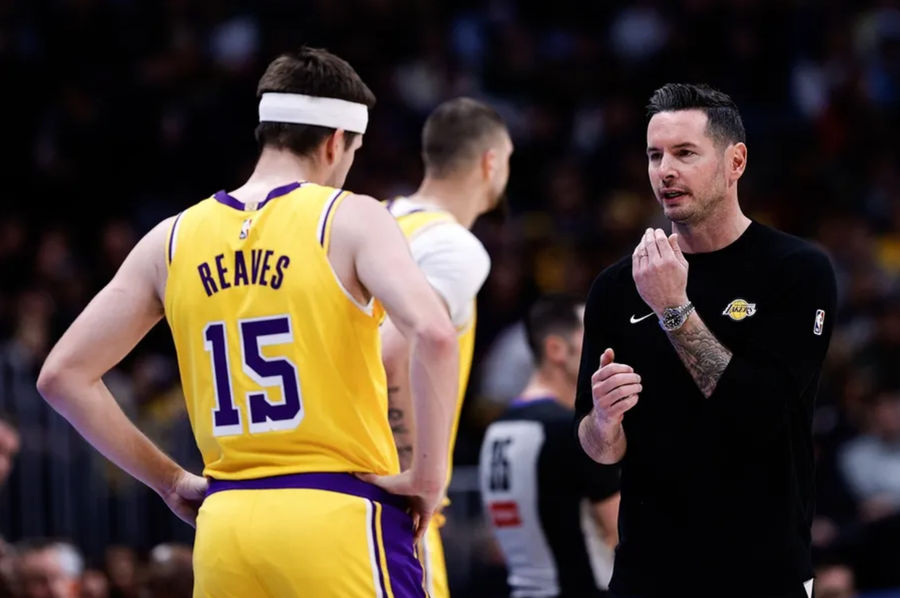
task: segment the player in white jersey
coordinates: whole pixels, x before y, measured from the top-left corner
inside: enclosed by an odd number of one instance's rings
[[[425,176],[418,190],[410,197],[391,200],[386,203],[409,241],[413,257],[444,304],[458,332],[459,344],[459,392],[449,449],[451,454],[472,360],[475,324],[475,296],[489,273],[490,261],[486,251],[470,230],[478,216],[495,208],[501,200],[509,176],[509,160],[513,147],[506,127],[500,116],[486,104],[467,98],[457,98],[441,104],[427,119],[422,134],[422,154],[425,167]],[[390,419],[402,467],[412,459],[414,431],[410,415],[409,345],[389,320],[382,327],[383,352],[388,384]],[[421,551],[428,591],[431,598],[447,598],[449,593],[439,532],[440,516],[427,533]]]

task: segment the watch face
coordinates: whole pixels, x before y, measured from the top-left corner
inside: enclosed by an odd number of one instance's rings
[[[666,308],[663,313],[662,321],[665,328],[670,329],[678,328],[683,322],[685,315],[680,308]]]

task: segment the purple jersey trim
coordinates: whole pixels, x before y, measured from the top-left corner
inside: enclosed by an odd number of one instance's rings
[[[306,181],[294,182],[281,186],[275,188],[271,190],[263,201],[259,203],[256,209],[258,210],[265,206],[271,200],[283,196],[304,185]],[[235,198],[222,189],[214,194],[214,198],[219,202],[229,207],[242,211],[246,211],[246,205]]]
[[[171,265],[173,258],[175,243],[175,236],[177,232],[177,227],[178,223],[184,212],[180,212],[176,217],[170,230],[170,233],[168,247],[168,263]]]
[[[324,247],[325,234],[328,227],[328,223],[330,216],[330,214],[336,201],[345,191],[341,189],[338,189],[331,198],[325,212],[325,215],[322,221],[322,225],[320,233],[320,244]]]
[[[225,480],[209,479],[207,496],[217,492],[228,490],[300,489],[315,489],[342,493],[356,496],[396,507],[404,512],[409,506],[406,498],[398,495],[391,494],[384,490],[360,479],[349,473],[319,472],[310,472],[243,480]]]

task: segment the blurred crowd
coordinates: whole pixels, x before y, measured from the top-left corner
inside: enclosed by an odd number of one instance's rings
[[[414,190],[421,175],[418,132],[429,110],[448,97],[467,94],[491,102],[508,121],[515,145],[506,212],[485,217],[475,228],[491,255],[494,268],[480,296],[476,365],[456,452],[459,464],[474,464],[484,426],[523,385],[530,366],[518,321],[536,295],[548,291],[586,292],[595,273],[632,250],[646,225],[664,225],[648,187],[644,150],[644,105],[652,90],[669,81],[707,82],[731,94],[741,109],[748,133],[749,167],[739,190],[743,206],[754,219],[818,241],[830,254],[839,275],[840,309],[814,424],[819,458],[818,513],[813,531],[818,562],[836,589],[828,596],[850,598],[859,589],[900,587],[900,358],[900,57],[900,3],[896,0],[710,0],[577,2],[330,0],[2,0],[0,4],[0,66],[7,109],[0,247],[0,472],[11,476],[0,490],[0,531],[12,544],[3,548],[2,570],[21,573],[52,553],[68,578],[82,576],[82,596],[144,596],[159,552],[182,564],[186,548],[159,543],[190,542],[190,530],[170,517],[161,502],[89,449],[40,399],[33,386],[37,369],[55,339],[155,222],[216,191],[236,187],[254,165],[255,83],[266,63],[280,52],[304,43],[328,48],[352,63],[379,98],[346,188],[385,198]],[[162,324],[106,380],[127,413],[174,457],[197,472],[201,467],[187,424],[169,333]],[[149,557],[127,592],[119,587],[108,555],[118,543]],[[492,553],[486,549],[454,572],[457,590]],[[108,584],[108,594],[86,588]]]
[[[191,598],[193,589],[192,552],[190,546],[179,544],[161,544],[153,548],[143,561],[132,548],[122,545],[113,545],[107,548],[102,558],[93,563],[86,561],[77,548],[67,541],[51,539],[32,539],[20,542],[13,546],[0,545],[0,595],[27,598]]]

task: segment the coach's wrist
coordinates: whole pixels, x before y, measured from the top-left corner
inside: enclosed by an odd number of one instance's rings
[[[656,306],[651,306],[658,318],[662,318],[667,309],[678,308],[690,303],[690,301],[686,294],[682,294],[659,302]]]
[[[588,415],[584,417],[579,425],[579,438],[586,451],[589,445],[593,447],[604,445],[610,437],[614,437],[622,421],[606,419],[593,410]]]

